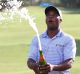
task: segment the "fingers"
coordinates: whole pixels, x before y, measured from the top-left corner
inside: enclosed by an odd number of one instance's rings
[[[40,65],[39,68],[39,70],[50,70],[50,66],[48,65]]]
[[[40,71],[39,74],[48,74],[48,72],[46,71]]]
[[[50,73],[50,67],[47,63],[46,65],[39,65],[39,68],[40,74],[48,74],[49,71]]]

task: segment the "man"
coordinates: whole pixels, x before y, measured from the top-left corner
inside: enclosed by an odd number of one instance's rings
[[[37,37],[34,37],[33,41],[32,39],[32,44],[31,44],[29,57],[27,63],[29,68],[33,70],[35,73],[36,74],[70,74],[70,68],[72,67],[72,63],[74,60],[76,52],[76,44],[74,38],[71,36],[62,31],[59,26],[62,20],[62,16],[60,10],[53,6],[50,6],[46,8],[45,11],[46,19],[47,29],[45,33],[44,31],[44,33],[40,35],[41,45],[42,45],[42,49],[45,59],[47,63],[46,65],[40,65],[38,64],[39,60],[39,55],[40,57],[39,50],[38,41]]]

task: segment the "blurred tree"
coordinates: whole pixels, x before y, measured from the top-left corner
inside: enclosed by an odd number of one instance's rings
[[[66,6],[67,7],[80,7],[80,0],[60,0],[62,5]]]
[[[23,5],[22,3],[23,6],[35,5],[39,4],[43,2],[47,2],[52,3],[55,5],[55,4],[59,4],[67,7],[80,7],[80,0],[17,0],[19,1],[23,1]],[[8,0],[0,0],[0,4],[1,2],[4,3]]]
[[[7,2],[7,0],[0,0],[2,2]]]
[[[35,5],[40,1],[38,0],[23,0],[23,6]]]

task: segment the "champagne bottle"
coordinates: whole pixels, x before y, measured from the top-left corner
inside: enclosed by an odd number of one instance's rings
[[[39,63],[40,65],[44,65],[47,64],[47,63],[44,57],[42,50],[38,51],[40,52],[40,56]],[[49,74],[47,73],[41,73],[44,74]]]
[[[40,52],[40,56],[39,63],[41,65],[45,65],[46,63],[46,61],[43,54],[42,50],[38,51]]]

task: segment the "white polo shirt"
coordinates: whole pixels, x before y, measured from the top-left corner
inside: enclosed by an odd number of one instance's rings
[[[65,33],[60,30],[57,34],[58,35],[56,35],[52,38],[50,38],[47,34],[47,32],[44,32],[44,33],[40,35],[41,44],[43,53],[47,63],[54,64],[59,64],[64,61],[70,58],[74,58],[72,59],[74,60],[76,52],[76,44],[74,38],[68,34]],[[34,37],[33,39],[30,47],[29,58],[31,58],[38,62],[39,60],[40,55],[39,52],[38,40],[37,37]],[[69,68],[68,70],[62,71],[53,71],[48,74],[70,74]]]

